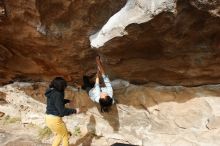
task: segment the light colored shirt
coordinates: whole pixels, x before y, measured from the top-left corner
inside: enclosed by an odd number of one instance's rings
[[[96,83],[94,87],[95,88],[92,88],[89,92],[89,97],[90,97],[92,101],[99,103],[100,95],[101,92],[107,93],[109,97],[110,96],[112,99],[113,97],[113,91],[111,83],[108,77],[104,75],[102,75],[102,77],[104,81],[105,87],[101,87],[101,89],[99,83]]]

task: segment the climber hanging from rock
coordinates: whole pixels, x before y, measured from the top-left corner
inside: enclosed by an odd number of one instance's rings
[[[95,84],[90,82],[90,77],[88,76],[83,76],[83,82],[84,84],[82,88],[86,90],[91,100],[100,104],[101,110],[101,112],[108,112],[109,110],[109,109],[114,102],[113,95],[113,91],[111,83],[109,79],[105,74],[105,72],[103,68],[102,62],[100,60],[100,56],[97,56],[96,58],[97,70]],[[106,87],[100,87],[100,76],[102,76],[105,86]]]

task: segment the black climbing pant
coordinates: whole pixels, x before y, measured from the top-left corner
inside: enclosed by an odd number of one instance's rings
[[[86,90],[86,91],[89,95],[89,91],[94,87],[94,83],[91,83],[90,81],[90,77],[88,76],[83,76],[83,84],[82,89]]]

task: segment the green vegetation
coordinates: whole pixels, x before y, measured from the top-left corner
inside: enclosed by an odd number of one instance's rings
[[[6,115],[3,119],[3,124],[9,124],[19,122],[22,120],[18,117],[11,117],[8,115]]]
[[[74,129],[74,136],[80,136],[81,135],[81,131],[80,127],[77,127],[77,125]]]
[[[39,131],[38,137],[41,139],[49,138],[51,136],[52,132],[46,125],[44,128],[40,128]]]

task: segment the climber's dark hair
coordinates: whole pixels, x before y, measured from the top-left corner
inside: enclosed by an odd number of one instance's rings
[[[49,86],[50,88],[54,88],[59,91],[61,92],[65,92],[64,91],[67,86],[67,82],[61,77],[55,77],[52,81]]]
[[[112,104],[113,100],[110,96],[106,96],[105,98],[101,98],[99,99],[99,103],[101,107],[101,112],[108,112],[109,108]]]

